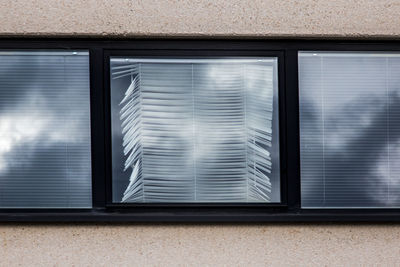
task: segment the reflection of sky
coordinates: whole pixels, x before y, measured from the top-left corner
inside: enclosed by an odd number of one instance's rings
[[[81,51],[79,55],[42,53],[42,55],[0,54],[0,207],[91,207],[91,185],[89,99],[89,79],[88,56]]]
[[[317,54],[307,53],[299,58],[301,145],[302,203],[303,207],[369,207],[400,206],[400,168],[399,164],[400,154],[400,123],[400,57],[390,57],[362,54],[348,56],[344,54]]]
[[[142,72],[141,79],[143,103],[151,104],[153,95],[152,90],[174,90],[180,94],[165,94],[160,97],[167,98],[163,104],[168,105],[164,113],[154,112],[150,105],[146,106],[142,105],[142,112],[145,116],[159,118],[157,128],[164,133],[157,135],[151,126],[143,126],[143,132],[142,143],[146,150],[146,159],[150,159],[151,150],[155,145],[171,152],[169,159],[175,163],[168,166],[160,166],[158,157],[152,157],[152,161],[146,160],[146,168],[150,168],[153,173],[162,172],[166,177],[170,174],[171,184],[170,188],[164,188],[163,191],[179,192],[180,197],[179,201],[186,202],[193,201],[193,168],[197,169],[196,176],[198,186],[204,189],[197,192],[215,192],[213,196],[196,196],[200,198],[207,198],[213,201],[229,200],[239,202],[246,201],[246,174],[245,170],[246,150],[245,144],[246,136],[244,128],[245,122],[243,115],[243,102],[238,101],[243,95],[243,65],[233,64],[195,64],[193,68],[191,64],[165,64],[159,65],[147,63],[141,65]],[[113,138],[113,200],[119,202],[128,183],[131,170],[122,172],[125,159],[122,152],[121,122],[119,118],[119,104],[131,80],[130,76],[125,78],[112,80],[112,94],[111,98]],[[278,123],[278,108],[274,111],[273,147],[268,149],[272,153],[273,169],[270,177],[272,184],[271,202],[278,202],[280,198],[279,164]],[[222,168],[221,162],[229,159],[222,149],[228,148],[236,155],[242,156],[243,163],[240,170],[231,168],[227,169]],[[272,92],[269,87],[256,89],[253,93],[259,94],[262,99],[274,96],[274,104],[277,104],[277,91]],[[237,180],[236,186],[221,189],[218,179]],[[247,78],[248,86],[254,89],[253,85],[260,82],[256,76],[250,74]],[[272,74],[267,74],[261,78],[261,84],[265,78],[272,85]],[[232,98],[230,103],[226,101],[227,96]],[[190,79],[194,70],[194,81]],[[270,70],[272,65],[268,65],[265,69]],[[219,118],[225,119],[218,123]],[[195,139],[192,138],[195,131]],[[207,179],[213,177],[212,181]]]

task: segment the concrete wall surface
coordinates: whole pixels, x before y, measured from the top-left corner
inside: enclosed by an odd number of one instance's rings
[[[277,224],[255,225],[151,225],[107,224],[0,224],[0,266],[143,266],[147,265],[198,266],[262,266],[266,265],[283,266],[396,266],[400,265],[400,225],[390,224]],[[140,36],[193,37],[211,37],[296,38],[300,37],[319,38],[325,37],[350,38],[400,39],[400,0],[394,0],[226,0],[212,0],[208,1],[194,0],[67,0],[58,1],[44,0],[0,0],[0,37],[13,36],[51,36],[136,37]]]
[[[0,266],[73,266],[206,266],[399,266],[400,252],[400,227],[395,225],[307,225],[303,224],[283,225],[173,225],[56,225],[19,225],[8,224],[0,226]]]
[[[299,36],[304,37],[319,37],[323,36],[338,37],[373,37],[398,38],[400,31],[400,1],[396,0],[286,0],[282,1],[276,0],[154,0],[62,0],[58,1],[44,0],[0,0],[0,35],[39,35],[128,36],[216,36],[285,37]]]

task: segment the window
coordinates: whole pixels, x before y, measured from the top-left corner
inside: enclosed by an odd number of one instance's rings
[[[400,66],[400,53],[366,52],[310,52],[299,52],[300,129],[301,143],[301,186],[302,208],[400,208]]]
[[[113,195],[113,202],[140,203],[186,203],[195,202],[224,203],[280,202],[280,187],[278,105],[277,58],[134,58],[111,57],[111,76]]]
[[[91,207],[90,109],[89,102],[89,59],[87,51],[0,51],[0,208],[84,208]]]
[[[67,39],[20,40],[2,38],[0,42],[0,222],[11,221],[210,222],[355,221],[400,221],[400,160],[399,139],[400,41],[372,42],[368,41],[268,40],[143,40]]]

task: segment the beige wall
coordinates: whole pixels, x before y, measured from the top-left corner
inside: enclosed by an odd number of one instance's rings
[[[400,1],[395,0],[254,0],[144,0],[14,0],[0,0],[0,35],[74,35],[97,36],[101,35],[126,36],[161,36],[225,36],[278,37],[307,36],[311,37],[329,36],[364,37],[371,36],[375,37],[398,38],[400,31]]]
[[[400,227],[396,225],[329,225],[307,224],[227,225],[152,225],[100,225],[92,224],[78,225],[57,225],[1,224],[0,229],[0,266],[27,265],[31,266],[48,265],[150,265],[280,265],[303,266],[338,265],[400,265]],[[279,37],[318,37],[375,38],[398,39],[400,35],[400,1],[378,0],[296,0],[272,0],[268,1],[254,0],[175,1],[93,0],[63,1],[39,0],[0,0],[0,36],[69,36],[73,35],[88,36],[180,36]]]
[[[1,266],[13,266],[19,264],[30,266],[54,265],[101,266],[136,266],[155,265],[186,266],[190,265],[201,266],[259,266],[263,265],[284,266],[324,266],[328,265],[345,266],[399,266],[400,248],[400,227],[392,225],[304,225],[300,225],[228,226],[215,225],[201,226],[175,226],[101,225],[3,225],[0,229],[0,258]]]

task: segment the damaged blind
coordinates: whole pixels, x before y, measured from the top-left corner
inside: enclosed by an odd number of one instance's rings
[[[0,208],[86,208],[91,207],[91,173],[90,128],[89,80],[89,57],[88,52],[82,51],[0,51]]]
[[[278,103],[277,58],[208,58],[203,59],[111,58],[112,156],[113,174],[113,202],[171,203],[198,202],[280,202]]]
[[[301,194],[302,208],[389,208],[400,207],[400,53],[366,52],[299,52],[300,132],[301,140]]]

